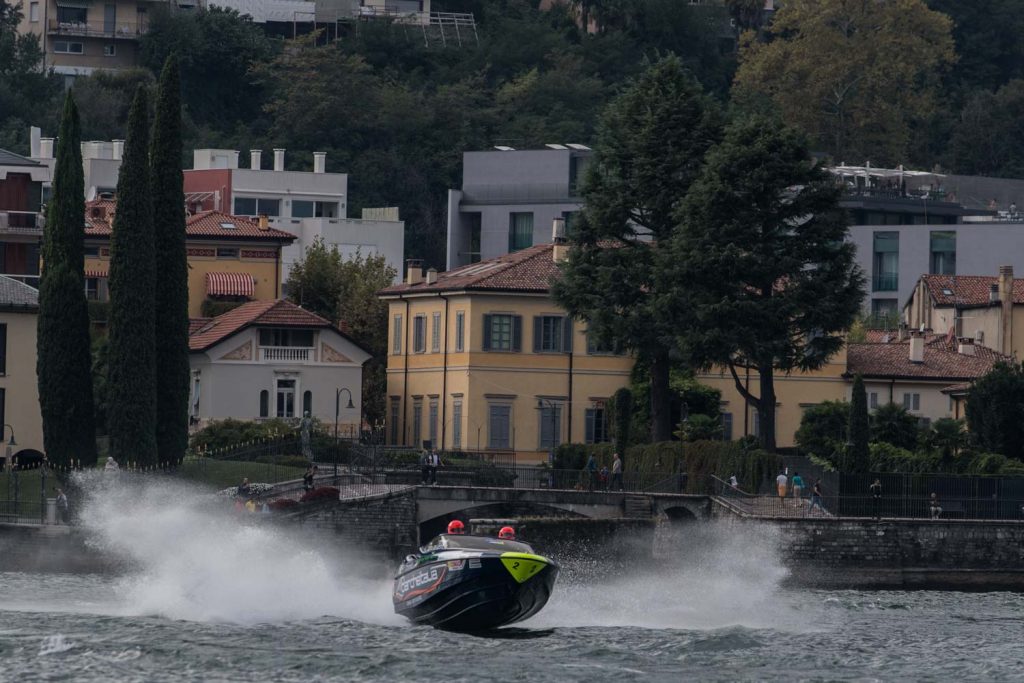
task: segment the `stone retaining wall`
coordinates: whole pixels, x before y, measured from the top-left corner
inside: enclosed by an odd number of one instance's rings
[[[390,558],[401,557],[417,548],[417,513],[416,490],[411,489],[396,493],[390,493],[349,501],[328,500],[303,504],[303,510],[291,519],[303,527],[332,535],[339,541],[372,549]]]

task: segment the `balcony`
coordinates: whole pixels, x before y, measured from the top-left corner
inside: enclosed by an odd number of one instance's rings
[[[898,291],[898,274],[876,274],[873,278],[873,285],[872,290],[877,292],[884,291]]]
[[[315,360],[314,348],[306,347],[260,347],[260,359],[262,362],[283,363],[299,363],[304,364]]]
[[[14,211],[0,211],[0,234],[5,236],[20,235],[31,237],[42,237],[44,222],[42,215],[36,212]]]
[[[108,22],[104,21],[90,22],[61,22],[51,19],[48,25],[48,31],[49,35],[64,36],[97,37],[102,38],[136,40],[148,30],[148,26],[143,22],[138,23],[128,22]]]

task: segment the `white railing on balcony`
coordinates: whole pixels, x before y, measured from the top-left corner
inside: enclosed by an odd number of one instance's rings
[[[313,355],[313,349],[306,347],[260,347],[261,355],[261,360],[265,362],[277,362],[304,363],[314,360]]]
[[[37,212],[13,211],[4,210],[0,212],[0,233],[11,234],[18,234],[34,236],[42,236],[44,221],[42,215]]]

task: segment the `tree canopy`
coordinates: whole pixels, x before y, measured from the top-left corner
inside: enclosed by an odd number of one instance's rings
[[[970,437],[984,450],[997,453],[1018,460],[1024,460],[1024,366],[1018,363],[1000,362],[995,364],[990,372],[975,381],[968,393],[965,409]]]

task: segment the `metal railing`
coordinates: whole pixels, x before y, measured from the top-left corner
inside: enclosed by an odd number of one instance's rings
[[[873,282],[873,291],[898,291],[898,274],[877,274],[873,276],[872,284]]]
[[[48,23],[48,32],[53,35],[137,39],[149,29],[145,23],[100,21],[96,22],[62,22],[52,18]]]
[[[37,212],[4,210],[0,212],[0,234],[38,236],[42,236],[44,221],[42,214]]]
[[[725,491],[719,494],[719,502],[740,513],[754,516],[779,518],[812,517],[830,517],[884,519],[1024,521],[1024,498],[932,498],[928,496],[903,496],[883,495],[877,498],[863,495],[851,496],[825,493],[818,504],[813,505],[809,492],[805,489],[798,498],[790,491],[785,498],[768,494],[754,495]]]

